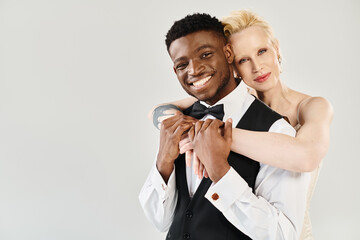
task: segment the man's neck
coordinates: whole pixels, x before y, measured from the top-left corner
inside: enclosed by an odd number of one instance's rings
[[[208,105],[212,106],[214,105],[228,95],[233,91],[234,91],[239,84],[241,80],[237,79],[236,79],[233,77],[231,77],[227,85],[223,88],[221,93],[217,95],[221,96],[217,99],[209,100],[210,101],[205,101]]]

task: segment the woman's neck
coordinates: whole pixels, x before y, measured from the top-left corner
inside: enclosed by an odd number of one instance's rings
[[[260,100],[261,100],[271,108],[281,114],[284,114],[285,112],[291,104],[290,98],[289,100],[290,89],[287,87],[279,80],[276,86],[269,90],[264,92],[257,91],[257,95]]]

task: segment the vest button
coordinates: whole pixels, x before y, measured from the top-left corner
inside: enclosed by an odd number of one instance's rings
[[[215,194],[211,194],[213,195],[211,196],[214,201],[217,201],[215,200],[219,199],[219,195],[217,193],[213,193]]]
[[[186,211],[185,217],[186,216],[188,218],[192,218],[193,217],[193,213],[190,211]]]
[[[191,238],[189,233],[185,233],[183,236],[184,239],[190,239]]]

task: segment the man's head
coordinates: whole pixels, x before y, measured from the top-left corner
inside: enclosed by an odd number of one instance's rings
[[[226,43],[226,40],[221,22],[217,19],[207,14],[197,14],[189,15],[175,23],[168,32],[166,36],[166,43],[169,54],[174,64],[174,70],[180,83],[186,92],[200,100],[204,101],[212,105],[224,97],[234,89],[237,85],[233,75],[231,64],[233,60],[233,54],[231,50],[230,45]]]

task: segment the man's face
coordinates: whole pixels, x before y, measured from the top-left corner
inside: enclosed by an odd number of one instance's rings
[[[221,38],[218,34],[212,31],[200,31],[186,35],[172,42],[169,48],[169,53],[174,65],[173,67],[179,81],[182,86],[187,93],[211,105],[212,105],[224,97],[236,87],[236,83],[232,71],[231,64],[233,60],[233,55],[229,45],[225,45],[225,40]]]

